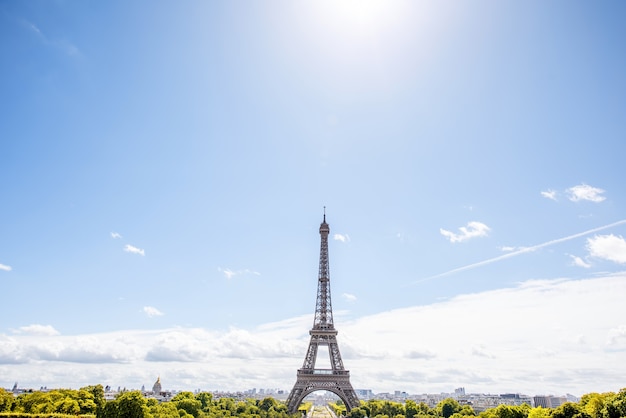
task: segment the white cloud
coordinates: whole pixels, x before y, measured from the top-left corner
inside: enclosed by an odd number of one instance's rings
[[[0,270],[7,271],[11,271],[12,269],[12,267],[7,265],[1,264],[0,262]]]
[[[556,194],[557,196],[557,192],[549,189],[550,190],[545,191],[541,191],[541,195],[546,198],[556,201],[557,199]]]
[[[143,306],[143,311],[148,317],[163,316],[164,314],[156,308],[151,306],[145,306],[144,308]]]
[[[564,237],[556,239],[532,246],[528,247],[522,247],[512,252],[506,254],[456,268],[447,271],[436,275],[417,280],[413,283],[418,283],[446,276],[463,271],[479,267],[500,261],[523,254],[535,251],[539,249],[575,239],[589,234],[624,224],[626,223],[626,219],[609,224]]]
[[[218,267],[218,271],[222,272],[227,279],[231,279],[232,277],[236,275],[237,274],[233,271],[227,268],[225,269],[220,268],[222,267]]]
[[[128,244],[124,246],[124,251],[135,254],[139,254],[140,255],[145,256],[145,252],[144,249],[141,249],[137,247]]]
[[[446,392],[459,385],[472,387],[472,392],[562,393],[579,394],[620,390],[626,372],[626,305],[622,302],[626,289],[626,274],[578,280],[549,280],[524,282],[515,287],[460,295],[444,302],[393,310],[348,321],[335,316],[339,347],[354,386],[370,388],[376,392],[402,389],[411,393]],[[301,365],[308,346],[312,315],[304,315],[250,329],[214,330],[184,327],[144,331],[132,330],[75,336],[18,334],[9,336],[0,334],[0,376],[19,376],[22,387],[38,387],[44,382],[49,387],[82,386],[103,381],[136,389],[159,373],[164,385],[169,388],[215,390],[240,390],[252,387],[273,387],[289,390],[295,382],[297,368]]]
[[[436,357],[437,356],[433,353],[428,351],[422,351],[412,350],[408,352],[407,352],[405,356],[406,358],[411,359],[431,359]]]
[[[344,293],[343,292],[342,297],[349,302],[353,302],[357,300],[357,298],[355,295],[348,293]]]
[[[621,264],[626,264],[626,240],[622,237],[611,234],[609,235],[597,235],[587,239],[587,247],[590,256],[608,260]]]
[[[486,358],[490,359],[494,359],[497,357],[489,351],[484,345],[480,344],[478,345],[472,346],[471,351],[472,356],[477,356]]]
[[[19,334],[23,334],[43,336],[50,336],[59,335],[59,332],[55,328],[50,325],[32,324],[33,325],[23,326],[12,332]]]
[[[350,237],[346,234],[339,234],[337,233],[333,235],[333,239],[338,241],[345,242],[343,243],[348,242],[350,241]]]
[[[445,237],[449,239],[451,243],[462,242],[475,237],[481,237],[486,236],[490,230],[488,226],[483,223],[475,221],[471,221],[464,227],[460,227],[459,229],[461,232],[457,234],[447,230],[440,229],[440,233]]]
[[[205,360],[210,353],[209,349],[205,347],[206,339],[207,335],[198,331],[181,329],[182,330],[172,330],[166,331],[160,334],[157,339],[149,348],[144,358],[148,361],[164,362],[175,361],[189,362]]]
[[[593,202],[600,202],[604,201],[607,197],[601,195],[605,192],[605,190],[584,184],[582,184],[566,189],[569,194],[569,199],[572,201],[578,201],[585,200]]]
[[[258,272],[253,270],[248,269],[238,270],[235,271],[228,268],[222,269],[224,268],[218,267],[218,271],[224,274],[225,277],[230,280],[232,278],[239,275],[253,275],[258,276],[262,275]]]
[[[427,390],[433,392],[434,378],[447,370],[460,370],[454,379],[472,385],[473,391],[491,390],[495,387],[528,393],[554,392],[564,393],[571,389],[570,393],[585,393],[600,385],[617,388],[621,385],[618,378],[610,378],[612,361],[626,361],[626,351],[615,351],[615,342],[610,355],[605,345],[607,328],[614,328],[610,341],[626,342],[626,329],[620,330],[626,310],[626,305],[619,301],[626,290],[626,274],[618,277],[578,280],[527,281],[514,288],[496,290],[458,296],[448,301],[427,306],[419,306],[387,312],[357,320],[345,329],[338,325],[343,334],[349,334],[349,343],[367,342],[368,349],[374,352],[385,352],[385,367],[395,374],[400,370],[419,369],[424,373],[422,384],[416,383],[410,392],[419,393]],[[404,357],[404,351],[414,349],[423,352],[425,342],[423,335],[429,335],[426,348],[437,356],[423,363],[412,363]],[[346,362],[354,377],[356,368],[376,367],[374,361]],[[598,319],[571,305],[577,304],[602,311]],[[559,358],[570,357],[566,363],[560,363],[545,357],[545,353],[555,353]],[[406,324],[420,324],[419,332],[406,332]],[[569,368],[581,373],[558,375]],[[441,389],[451,384],[449,377],[442,382]],[[600,374],[613,381],[601,382]],[[368,335],[378,335],[373,341],[367,341]],[[454,336],[443,330],[455,328]],[[526,364],[533,364],[532,370],[524,370]],[[587,380],[586,373],[593,374],[595,378]],[[466,326],[458,327],[460,319]],[[558,317],[562,308],[564,316]],[[581,370],[575,364],[583,365]],[[593,322],[599,320],[609,323]]]
[[[504,252],[510,252],[515,250],[517,248],[510,246],[504,246],[500,247],[500,250]]]
[[[116,232],[111,232],[110,234],[113,239],[120,239],[122,238],[121,234],[120,234]]]
[[[572,264],[575,266],[586,268],[590,268],[592,266],[580,257],[572,255],[568,255],[572,258]]]
[[[609,330],[607,334],[607,338],[606,345],[613,349],[619,347],[626,350],[626,325],[622,324],[618,326]]]

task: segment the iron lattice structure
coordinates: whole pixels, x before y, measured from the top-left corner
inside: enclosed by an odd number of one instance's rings
[[[344,368],[336,337],[338,332],[334,327],[331,299],[328,250],[328,238],[330,230],[325,214],[319,230],[321,237],[320,257],[317,294],[314,324],[309,333],[311,337],[309,345],[302,368],[297,370],[297,380],[287,399],[287,405],[289,413],[295,413],[304,398],[314,391],[323,390],[335,393],[344,403],[348,411],[360,404],[356,394],[349,380],[349,371]],[[319,346],[328,346],[331,369],[319,369],[315,368]]]

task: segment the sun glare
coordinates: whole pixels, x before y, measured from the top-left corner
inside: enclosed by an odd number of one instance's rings
[[[364,34],[375,34],[399,22],[404,17],[403,10],[406,4],[402,1],[358,0],[340,0],[329,2],[322,1],[316,4],[319,14],[318,18],[328,23],[330,29],[345,34],[363,35]]]
[[[307,68],[324,87],[343,97],[354,97],[364,91],[363,86],[367,84],[367,93],[372,97],[382,94],[387,94],[409,77],[415,77],[415,64],[429,52],[441,17],[441,12],[433,1],[411,2],[403,0],[317,0],[297,3],[296,19],[293,23],[294,36],[293,47],[306,63]]]

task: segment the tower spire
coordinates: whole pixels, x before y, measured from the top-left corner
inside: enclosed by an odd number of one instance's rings
[[[319,230],[321,238],[319,266],[317,298],[314,325],[314,329],[334,329],[331,298],[328,250],[328,238],[330,230],[329,226],[326,222],[325,207],[324,208],[324,217]]]
[[[334,326],[332,311],[328,254],[328,237],[330,229],[326,221],[325,206],[324,215],[319,231],[321,237],[318,282],[315,317],[313,326],[309,333],[311,337],[309,345],[302,368],[297,371],[297,380],[287,400],[287,406],[290,413],[295,413],[302,400],[309,394],[318,390],[330,391],[336,394],[344,403],[349,411],[352,408],[359,406],[359,401],[349,379],[349,371],[344,368],[336,337],[338,333]],[[330,359],[331,369],[319,369],[315,367],[319,346],[327,346]]]

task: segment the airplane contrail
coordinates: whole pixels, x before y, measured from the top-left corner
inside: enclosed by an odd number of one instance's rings
[[[529,247],[525,247],[515,251],[499,256],[450,270],[449,271],[432,276],[415,281],[414,284],[450,275],[459,272],[471,269],[496,262],[505,259],[513,257],[522,254],[535,251],[535,250],[570,240],[596,232],[626,223],[626,219],[624,219],[613,223],[588,230],[561,238],[556,239],[543,243]]]

